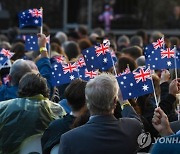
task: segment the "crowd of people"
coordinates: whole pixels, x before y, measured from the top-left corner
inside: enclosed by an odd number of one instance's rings
[[[100,28],[95,28],[90,34],[86,26],[80,25],[77,29],[67,34],[63,32],[58,32],[50,39],[50,52],[46,48],[46,38],[49,34],[49,29],[45,25],[43,28],[43,34],[38,34],[38,39],[39,51],[25,51],[25,47],[24,40],[19,36],[17,29],[13,29],[9,35],[0,34],[0,47],[11,51],[15,53],[11,59],[12,66],[1,68],[0,73],[2,81],[0,84],[0,153],[5,154],[18,154],[21,150],[23,142],[30,137],[37,134],[41,134],[41,144],[43,154],[50,154],[53,147],[59,144],[59,154],[80,154],[84,153],[89,154],[116,154],[118,153],[131,154],[139,152],[150,152],[154,154],[169,153],[180,153],[180,149],[178,144],[164,143],[158,142],[152,145],[157,137],[176,138],[180,139],[178,132],[180,129],[180,123],[178,120],[179,111],[177,111],[178,101],[177,96],[180,92],[180,71],[178,70],[178,78],[175,80],[175,74],[173,69],[169,70],[154,71],[153,78],[155,93],[159,103],[157,108],[154,93],[127,100],[123,100],[120,88],[114,74],[113,68],[101,73],[93,79],[86,81],[79,79],[75,79],[70,83],[54,87],[51,83],[51,64],[54,57],[62,56],[66,57],[66,63],[75,62],[81,55],[81,51],[103,41],[103,39],[110,39],[110,48],[115,52],[117,59],[116,68],[117,74],[123,73],[127,67],[132,71],[145,64],[145,57],[143,51],[144,47],[149,43],[154,42],[163,36],[162,32],[156,31],[149,36],[142,30],[137,31],[137,33],[131,37],[124,35],[117,37],[112,33],[105,34],[104,30]],[[169,38],[165,37],[166,47],[172,47],[176,46],[180,50],[180,41],[178,37],[173,36]],[[145,148],[140,144],[139,137],[142,133],[146,133],[150,133],[151,141]],[[9,80],[8,84],[3,84],[3,76],[8,74]]]

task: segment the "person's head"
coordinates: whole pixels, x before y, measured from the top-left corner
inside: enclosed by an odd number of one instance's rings
[[[3,49],[10,50],[11,48],[11,46],[9,42],[3,41],[4,42],[0,42],[0,48],[5,48]]]
[[[65,43],[64,42],[63,49],[64,47],[64,51],[69,60],[69,61],[75,58],[77,58],[80,53],[80,51],[79,47],[77,43],[73,41],[69,41]]]
[[[128,46],[130,42],[129,38],[125,35],[122,35],[121,37],[120,35],[117,41],[118,51],[120,51],[124,48]]]
[[[20,80],[22,77],[24,75],[29,72],[32,72],[34,70],[35,66],[35,64],[33,62],[24,60],[22,59],[17,60],[15,61],[10,69],[10,73],[9,73],[11,85],[18,85]]]
[[[132,36],[130,40],[130,46],[135,46],[136,45],[140,47],[143,47],[143,40],[141,36],[134,35],[136,36]]]
[[[88,35],[88,30],[86,26],[84,25],[80,25],[77,29],[78,35],[79,33],[80,38],[86,38]]]
[[[123,35],[121,37],[120,35],[117,41],[117,45],[119,46],[123,45],[128,46],[130,42],[129,38],[127,37],[129,36]]]
[[[85,105],[85,89],[87,82],[80,79],[75,79],[77,80],[72,81],[65,90],[64,95],[68,102],[68,103],[72,109],[72,111],[76,112],[81,110]]]
[[[93,33],[97,34],[99,37],[103,38],[105,35],[105,33],[103,29],[99,27],[97,29],[96,27],[93,31]]]
[[[92,46],[92,44],[89,39],[87,39],[83,38],[85,39],[80,39],[78,42],[79,46],[81,51],[88,48]]]
[[[123,49],[122,52],[126,55],[130,56],[131,57],[135,60],[141,56],[142,56],[143,52],[141,48],[137,46],[131,46],[133,47],[128,47]]]
[[[49,97],[49,90],[48,88],[46,79],[42,77],[39,73],[31,72],[29,72],[25,74],[21,79],[19,83],[18,92],[19,97],[30,97],[35,96],[39,94],[40,94],[47,98]]]
[[[55,36],[60,42],[62,44],[68,40],[67,35],[63,32],[59,32],[61,31],[57,32]]]
[[[11,51],[15,53],[11,59],[14,60],[20,59],[23,58],[24,54],[25,56],[25,47],[23,43],[19,42],[14,44],[13,45],[11,49]]]
[[[140,57],[136,59],[136,62],[138,66],[145,66],[145,56],[140,56]]]
[[[62,54],[63,56],[64,53],[61,47],[56,43],[51,43],[51,56],[55,56],[53,54],[54,52],[58,54],[56,55]]]
[[[0,42],[4,42],[2,41],[8,42],[9,40],[7,36],[3,34],[0,34]]]
[[[159,31],[155,31],[151,34],[150,41],[151,43],[156,41],[162,37],[163,37],[163,34]]]
[[[99,35],[95,33],[91,33],[89,36],[89,39],[93,45],[96,45],[97,41],[97,39],[99,36]]]
[[[148,36],[146,32],[144,31],[146,30],[138,30],[136,33],[136,35],[142,37],[144,45],[145,44],[149,43],[148,42]]]
[[[132,71],[136,69],[137,67],[137,65],[134,59],[128,56],[122,56],[118,59],[117,68],[117,72],[119,73],[123,73],[127,67],[128,66],[130,67],[128,68]]]
[[[89,81],[86,86],[85,93],[87,106],[92,116],[93,115],[100,115],[113,114],[116,104],[118,98],[118,94],[119,88],[116,78],[112,75],[110,74],[102,73],[101,75],[97,76]]]

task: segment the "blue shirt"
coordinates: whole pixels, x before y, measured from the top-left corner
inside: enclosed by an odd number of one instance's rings
[[[1,86],[0,87],[0,101],[9,100],[10,99],[17,98],[17,96],[18,86],[11,86],[3,85]]]

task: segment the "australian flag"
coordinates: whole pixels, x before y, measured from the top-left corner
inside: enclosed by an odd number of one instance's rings
[[[25,50],[28,51],[38,51],[39,49],[38,43],[38,39],[37,35],[26,35],[25,37],[24,35],[25,41]],[[46,46],[47,50],[49,50],[49,46],[50,40],[49,42],[50,36],[49,36],[47,37],[46,38],[46,43],[47,41]]]
[[[79,76],[82,80],[89,81],[89,80],[94,78],[95,77],[99,74],[98,70],[94,71],[88,71],[86,67],[80,67],[82,68],[78,68],[79,72]]]
[[[136,70],[127,74],[117,77],[117,80],[120,87],[123,98],[123,100],[129,99],[132,98],[137,97],[148,94],[153,92],[153,89],[150,68],[142,67],[141,67]]]
[[[15,53],[11,53],[9,50],[3,49],[1,49],[0,54],[0,68],[2,68],[6,63],[14,54]]]
[[[18,16],[19,16],[19,27],[22,28],[26,26],[38,26],[38,27],[42,26],[42,9],[38,9],[34,8],[36,9],[29,9],[22,12],[20,12]]]
[[[82,53],[84,57],[87,69],[89,70],[87,71],[91,71],[94,70],[99,69],[103,71],[105,71],[112,67],[113,65],[113,58],[111,56],[111,52],[108,44],[106,43],[102,43],[104,44],[100,44],[96,46],[83,50]]]
[[[80,77],[79,76],[76,63],[69,63],[67,64],[57,63],[56,62],[52,64],[51,80],[53,86],[56,86],[65,84],[69,83],[75,79]]]
[[[175,67],[175,61],[176,59],[177,68],[180,68],[180,52],[175,49],[177,48],[164,48],[166,49],[162,48],[159,48],[155,49],[152,44],[151,44],[147,46],[144,51],[146,62],[146,66],[148,66],[149,65],[151,69],[157,69],[155,70],[161,69],[159,70],[164,69],[174,69]]]

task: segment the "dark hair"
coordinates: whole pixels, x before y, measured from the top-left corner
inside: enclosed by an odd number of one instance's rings
[[[59,44],[53,42],[52,44],[51,42],[51,51],[55,51],[60,54],[64,54],[62,49],[61,48]]]
[[[51,45],[52,44],[54,43],[59,45],[60,47],[61,45],[61,43],[59,39],[55,37],[52,37],[50,41]]]
[[[128,56],[123,56],[119,58],[118,61],[117,69],[118,73],[123,73],[127,67],[128,65],[131,71],[132,71],[136,69],[137,67],[137,65],[133,58],[132,58]]]
[[[15,61],[15,60],[23,58],[24,55],[25,57],[25,47],[23,43],[19,42],[17,43],[16,43],[12,46],[11,51],[15,53],[11,59]]]
[[[77,58],[80,53],[79,47],[77,43],[73,41],[68,41],[70,42],[65,42],[64,45],[64,51],[69,60],[69,61],[73,59],[73,58]]]
[[[36,74],[33,72],[28,72],[30,73],[26,73],[21,79],[19,83],[18,95],[21,97],[30,97],[40,94],[44,95],[43,96],[48,98],[49,96],[49,90],[47,86],[47,82],[45,78],[43,78],[40,74]]]
[[[140,36],[134,35],[136,36],[132,36],[130,40],[130,44],[131,46],[138,45],[136,46],[142,47],[143,45],[143,40],[141,36]]]
[[[80,39],[78,42],[79,46],[81,50],[81,51],[88,48],[92,46],[92,44],[89,39]]]
[[[137,46],[131,46],[133,47],[129,47],[122,49],[122,51],[124,54],[128,54],[130,56],[135,60],[139,57],[143,55],[143,52],[141,48]]]
[[[78,28],[78,32],[82,35],[84,36],[88,35],[88,31],[86,26],[84,25],[80,25]]]
[[[81,109],[85,104],[85,90],[86,84],[87,82],[80,79],[77,79],[75,80],[68,85],[68,86],[65,90],[64,95],[71,107],[73,111],[77,111]]]

